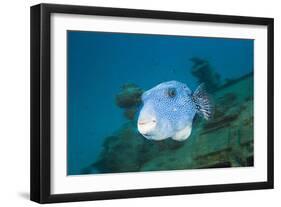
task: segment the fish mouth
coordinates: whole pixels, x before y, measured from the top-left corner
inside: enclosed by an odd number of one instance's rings
[[[151,119],[147,120],[143,119],[140,119],[138,122],[138,130],[142,135],[147,136],[151,136],[152,132],[155,130],[157,122],[156,119]]]
[[[146,125],[150,123],[151,122],[152,123],[156,123],[156,120],[154,119],[150,121],[140,121],[139,120],[138,125]]]

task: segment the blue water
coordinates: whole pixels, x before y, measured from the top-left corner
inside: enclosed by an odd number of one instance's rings
[[[112,135],[119,127],[127,121],[123,115],[123,110],[119,108],[115,105],[115,95],[120,91],[120,87],[125,83],[134,83],[144,89],[148,89],[159,83],[170,80],[177,80],[186,83],[193,91],[198,84],[196,79],[190,72],[192,65],[193,65],[189,58],[198,57],[208,60],[215,71],[221,75],[221,79],[230,78],[237,78],[252,71],[253,69],[253,53],[254,41],[252,40],[217,38],[207,38],[155,35],[133,34],[127,34],[96,32],[68,31],[67,35],[68,93],[68,167],[68,175],[76,175],[81,173],[81,170],[95,161],[101,150],[101,146],[105,137]]]

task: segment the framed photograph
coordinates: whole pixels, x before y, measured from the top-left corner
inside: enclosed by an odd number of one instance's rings
[[[31,200],[41,203],[62,202],[203,193],[273,188],[273,18],[232,16],[128,9],[45,4],[31,6]]]

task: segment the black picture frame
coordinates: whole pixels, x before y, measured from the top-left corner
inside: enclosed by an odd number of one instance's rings
[[[31,150],[30,199],[35,202],[42,203],[81,201],[109,199],[172,195],[202,193],[264,189],[271,189],[274,185],[274,174],[273,129],[274,111],[273,100],[274,88],[273,56],[274,36],[274,20],[269,18],[221,15],[186,13],[161,11],[143,10],[112,8],[81,6],[46,4],[40,4],[31,7],[31,70]],[[196,186],[176,187],[114,191],[62,194],[51,194],[51,181],[50,176],[51,164],[50,155],[51,145],[50,140],[51,120],[50,107],[51,97],[50,82],[51,78],[50,69],[50,51],[50,36],[51,28],[50,15],[53,13],[60,13],[75,14],[141,18],[158,19],[218,23],[230,23],[237,24],[260,25],[267,26],[267,45],[267,68],[268,80],[267,89],[268,95],[267,100],[268,106],[267,110],[268,114],[267,125],[268,129],[267,134],[267,181],[263,182],[255,182],[232,184],[227,184]]]

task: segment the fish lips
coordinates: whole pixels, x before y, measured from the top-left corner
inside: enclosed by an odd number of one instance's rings
[[[139,120],[138,123],[138,131],[143,135],[149,137],[153,135],[153,131],[156,129],[157,123],[155,119],[151,119],[153,120]]]

